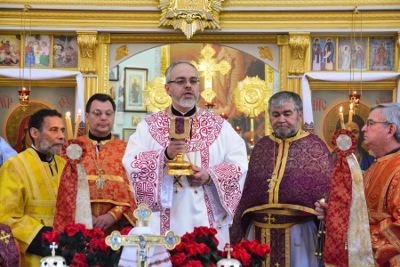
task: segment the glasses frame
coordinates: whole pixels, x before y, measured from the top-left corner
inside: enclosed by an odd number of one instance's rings
[[[368,128],[376,124],[380,124],[381,123],[385,125],[388,125],[392,123],[385,121],[383,121],[381,122],[368,119],[367,119],[365,123],[366,127],[368,127]]]
[[[194,85],[199,84],[200,80],[198,77],[192,77],[188,79],[184,78],[176,78],[175,80],[171,80],[167,82],[167,84],[174,83],[178,84],[179,85],[184,85],[188,82],[192,85]]]
[[[105,114],[107,118],[111,118],[114,114],[115,116],[115,111],[110,111],[112,112],[107,114],[108,110],[107,112],[101,112],[100,110],[100,113],[97,113],[95,109],[95,111],[88,112],[94,115],[93,116],[97,118],[101,118],[103,114]]]

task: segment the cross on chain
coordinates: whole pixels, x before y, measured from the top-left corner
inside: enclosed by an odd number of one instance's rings
[[[10,234],[7,233],[3,230],[1,230],[0,241],[2,241],[6,244],[8,244],[11,237]]]
[[[110,235],[106,237],[106,244],[114,250],[118,250],[122,246],[137,246],[137,258],[141,263],[141,267],[148,267],[147,257],[148,253],[149,246],[164,246],[169,250],[173,249],[176,245],[180,243],[180,236],[175,235],[173,231],[169,231],[164,235],[121,235],[119,231],[113,231]],[[142,226],[147,224],[148,220],[152,213],[150,209],[146,206],[148,205],[142,203],[138,207],[134,212],[134,215],[137,219],[137,226]]]
[[[99,190],[102,190],[104,185],[106,181],[106,180],[103,179],[101,175],[102,175],[102,171],[100,169],[99,173],[99,177],[95,180],[96,185]]]
[[[55,255],[55,249],[59,248],[58,247],[55,242],[51,242],[53,243],[49,246],[52,251],[51,254],[52,252],[52,257],[56,256]]]

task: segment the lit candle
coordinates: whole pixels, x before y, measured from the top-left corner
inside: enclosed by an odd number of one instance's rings
[[[342,110],[342,105],[339,110],[339,116],[342,130],[343,129],[345,129],[344,118]]]
[[[350,104],[350,108],[349,113],[348,123],[352,122],[353,114],[354,110],[353,112],[353,104]]]
[[[70,115],[70,112],[67,112],[66,115],[66,123],[67,131],[66,140],[68,140],[72,138],[73,136],[72,137],[73,132],[72,131],[72,127]]]
[[[75,122],[75,126],[74,131],[73,139],[76,139],[77,137],[79,126],[81,115],[81,109],[78,110],[77,118]]]
[[[238,125],[235,129],[235,130],[239,135],[241,131],[241,129]]]

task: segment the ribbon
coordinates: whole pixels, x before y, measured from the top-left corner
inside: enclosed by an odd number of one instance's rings
[[[84,223],[88,229],[92,228],[90,201],[90,196],[88,184],[84,170],[81,163],[86,154],[86,148],[83,142],[77,139],[73,139],[66,142],[62,149],[61,156],[67,161],[61,176],[57,199],[55,216],[53,226],[53,231],[59,232],[64,230],[66,225],[72,223]],[[83,211],[89,214],[89,218],[84,219],[79,215]],[[86,195],[86,200],[84,205],[81,205],[81,199],[82,195]],[[77,201],[79,205],[77,207]]]

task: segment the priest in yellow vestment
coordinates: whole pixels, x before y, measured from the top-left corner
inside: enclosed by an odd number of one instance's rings
[[[33,141],[32,147],[9,159],[0,169],[0,223],[9,225],[15,238],[19,243],[22,256],[22,266],[27,267],[35,267],[40,266],[40,260],[43,256],[41,241],[42,232],[52,231],[53,221],[60,177],[65,164],[64,160],[57,155],[60,153],[64,142],[64,126],[61,114],[55,110],[42,109],[32,115],[29,124],[29,132]]]

